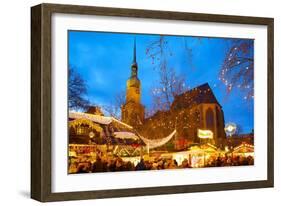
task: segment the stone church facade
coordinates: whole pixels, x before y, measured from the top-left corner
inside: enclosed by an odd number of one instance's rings
[[[200,143],[202,141],[207,141],[220,147],[219,143],[226,138],[224,121],[224,114],[221,106],[218,102],[208,83],[206,83],[175,97],[174,101],[171,107],[171,113],[177,114],[178,118],[179,126],[177,129],[181,136],[181,137],[192,140],[196,143]],[[198,129],[205,130],[210,130],[213,134],[213,139],[203,140],[198,137]]]

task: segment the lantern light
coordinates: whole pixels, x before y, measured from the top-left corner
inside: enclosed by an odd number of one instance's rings
[[[228,134],[226,135],[232,136],[237,131],[237,127],[235,123],[227,123],[225,127],[225,132]]]

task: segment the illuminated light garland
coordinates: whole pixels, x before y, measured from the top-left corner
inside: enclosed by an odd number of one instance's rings
[[[140,136],[140,137],[143,141],[148,147],[150,149],[156,148],[161,146],[165,144],[172,139],[172,137],[176,134],[176,130],[174,130],[169,136],[159,139],[150,139]]]
[[[246,80],[245,80],[243,75],[251,75],[250,71],[252,71],[253,67],[249,62],[249,65],[242,66],[245,62],[246,64],[248,59],[246,56],[245,61],[242,56],[240,59],[239,55],[242,50],[243,53],[244,46],[243,48],[244,44],[239,46],[233,47],[230,51],[226,59],[225,58],[225,63],[223,67],[220,71],[220,75],[218,79],[225,85],[228,92],[232,91],[235,88],[233,87],[238,88],[243,91],[248,92],[247,97],[242,97],[242,99],[247,100],[251,98],[252,94],[251,95],[252,85],[248,85],[246,86],[244,85]],[[241,72],[237,74],[232,74],[233,69],[231,68],[236,66],[240,68]],[[243,86],[235,84],[238,83],[237,78],[241,78],[243,79],[241,80],[245,82],[240,82]],[[229,83],[233,81],[235,85],[231,85],[231,87],[229,87]],[[237,79],[233,79],[232,75],[237,75],[233,77]],[[229,82],[226,80],[228,78]],[[240,76],[238,75],[242,75],[242,77]]]

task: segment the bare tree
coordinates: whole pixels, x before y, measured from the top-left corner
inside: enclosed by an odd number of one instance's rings
[[[244,100],[251,100],[254,96],[254,84],[253,79],[254,73],[253,40],[235,39],[230,39],[229,41],[231,46],[229,48],[226,52],[222,66],[219,72],[219,78],[226,87],[227,93],[228,95],[232,92],[234,88],[238,88],[244,96]],[[148,45],[146,52],[148,57],[152,59],[152,64],[155,64],[154,68],[158,69],[162,83],[167,82],[165,79],[167,76],[170,68],[167,68],[168,57],[173,55],[169,47],[169,43],[168,39],[164,36],[160,36],[157,40]],[[192,45],[188,44],[191,43],[183,36],[183,44],[186,54],[187,65],[194,70],[193,60],[194,46],[199,47],[203,40],[201,37],[194,38],[192,41]],[[164,95],[167,105],[165,106],[166,108],[172,98],[168,98],[168,95]],[[161,101],[162,97],[156,96],[155,101],[158,105]],[[159,92],[158,88],[155,89]],[[166,89],[165,87],[162,88]]]
[[[253,98],[254,92],[254,84],[253,80],[254,72],[254,68],[253,45],[254,47],[253,41],[249,40],[233,40],[232,45],[229,50],[226,54],[223,64],[219,73],[219,78],[225,85],[229,94],[234,88],[238,88],[244,95],[244,100],[249,100]]]
[[[163,67],[159,73],[160,80],[159,82],[159,86],[157,87],[152,88],[152,97],[154,109],[154,111],[161,110],[168,110],[170,107],[175,97],[176,96],[186,91],[185,78],[182,74],[182,76],[176,74],[175,70],[173,68],[167,69],[167,66],[163,65]]]
[[[114,98],[109,105],[100,105],[100,106],[104,112],[108,114],[108,115],[113,117],[117,119],[121,119],[121,107],[124,103],[125,105],[125,100],[126,94],[125,96],[125,91],[121,91],[116,93]]]
[[[183,93],[186,89],[185,80],[186,82],[185,76],[176,74],[176,72],[174,68],[168,66],[168,60],[169,56],[172,56],[172,52],[169,48],[167,40],[164,36],[160,35],[159,39],[151,43],[147,48],[146,53],[148,57],[152,59],[152,64],[155,64],[154,69],[158,72],[159,76],[159,80],[158,85],[153,87],[151,92],[152,96],[153,105],[151,110],[146,114],[147,116],[151,115],[157,111],[162,110],[168,110],[172,103],[175,96]]]
[[[201,37],[191,38],[190,37],[188,41],[187,38],[183,37],[182,37],[184,48],[185,54],[187,65],[187,66],[193,70],[197,69],[196,68],[193,61],[194,55],[194,45],[198,46],[202,45],[203,41],[203,38]],[[208,36],[207,38],[209,39]]]
[[[86,83],[80,75],[75,71],[73,67],[69,67],[68,80],[68,101],[69,109],[80,110],[86,110],[89,106],[89,102],[86,98],[85,96],[87,95],[87,87]]]

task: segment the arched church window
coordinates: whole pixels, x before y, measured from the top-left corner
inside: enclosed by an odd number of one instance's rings
[[[208,108],[206,114],[206,127],[209,129],[213,129],[214,127],[214,114],[212,109],[210,108]]]
[[[218,107],[216,107],[216,116],[217,122],[217,126],[220,127],[221,126],[220,122],[221,124],[221,116],[220,111]]]

